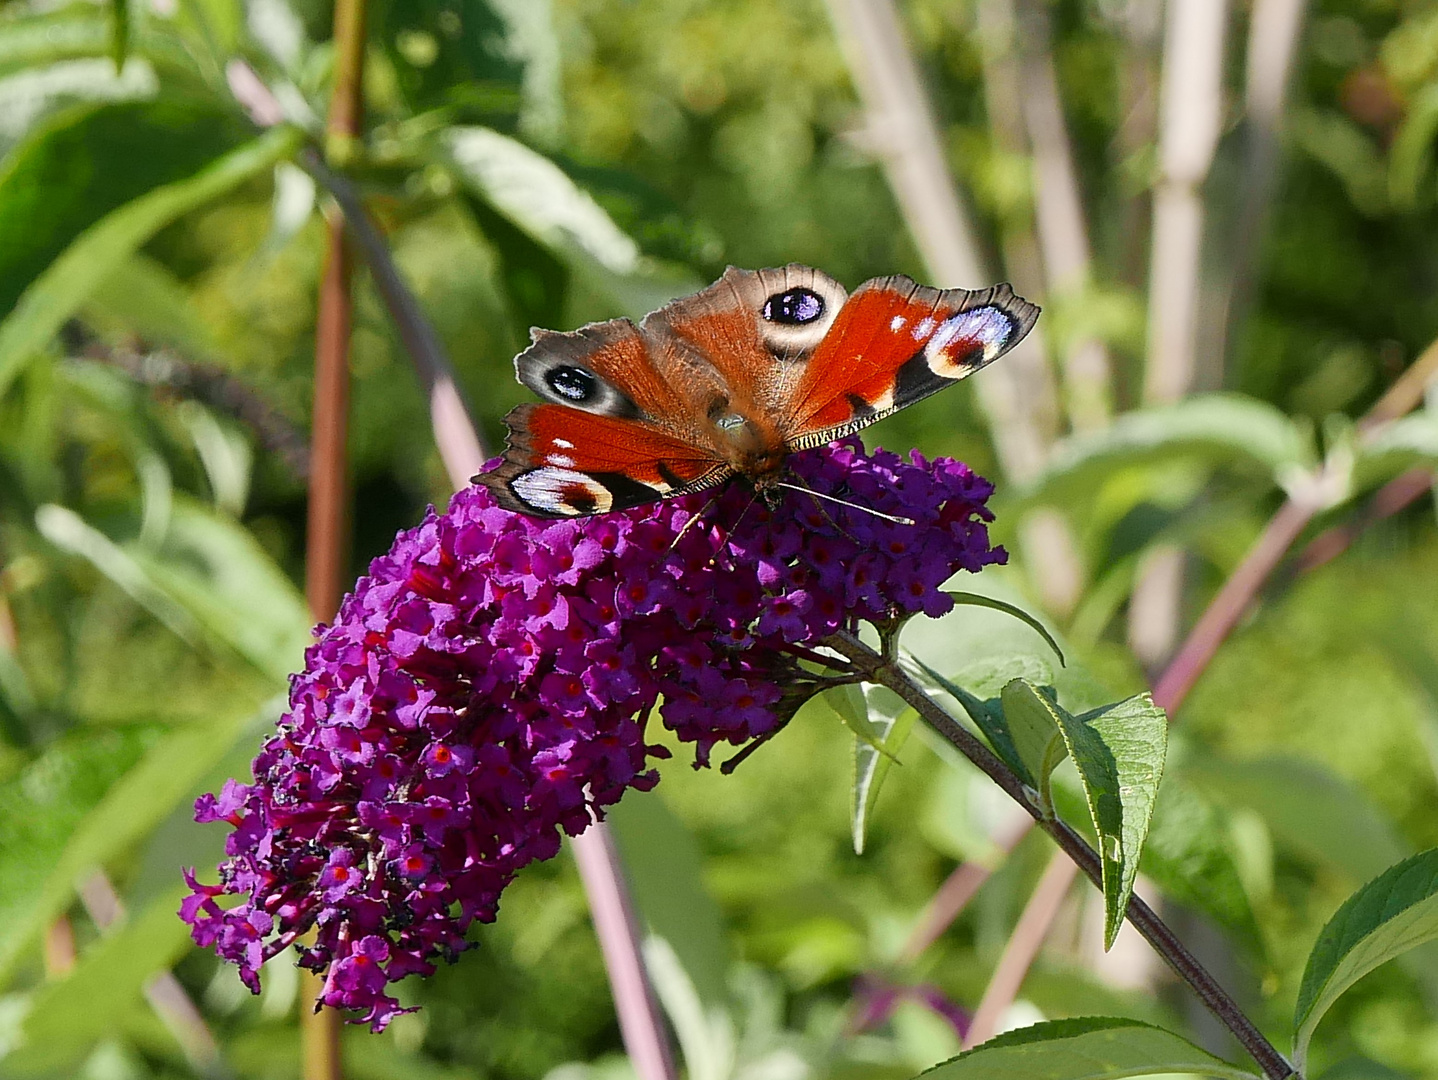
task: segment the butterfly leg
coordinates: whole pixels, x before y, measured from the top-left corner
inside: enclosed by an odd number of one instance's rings
[[[718,501],[721,494],[717,493],[708,499],[706,503],[686,522],[669,546],[668,550],[672,552],[682,540],[687,533]]]

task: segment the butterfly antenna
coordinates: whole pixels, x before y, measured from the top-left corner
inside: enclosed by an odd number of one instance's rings
[[[916,524],[915,520],[910,518],[888,514],[863,505],[852,502],[819,492],[805,486],[792,484],[781,481],[775,481],[774,485],[807,494],[816,499],[822,499],[898,524],[911,526]]]

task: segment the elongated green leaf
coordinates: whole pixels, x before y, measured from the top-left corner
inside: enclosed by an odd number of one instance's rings
[[[4,392],[22,364],[46,345],[68,317],[80,308],[92,290],[165,225],[267,169],[297,148],[303,136],[292,129],[276,129],[231,153],[190,178],[158,188],[114,211],[83,233],[25,291],[14,309],[0,326],[0,393]]]
[[[1004,687],[1001,697],[1003,715],[1015,747],[1028,772],[1036,780],[1041,805],[1047,814],[1053,814],[1051,779],[1052,771],[1068,756],[1069,750],[1063,732],[1059,706],[1047,695],[1022,679],[1015,679]]]
[[[186,498],[175,499],[164,544],[157,553],[136,544],[118,545],[67,508],[50,505],[37,511],[37,525],[49,541],[87,560],[183,639],[230,651],[279,684],[296,668],[309,641],[310,620],[301,598],[293,585],[241,525]]]
[[[1134,1020],[1098,1017],[1046,1022],[1003,1034],[920,1075],[931,1080],[1110,1080],[1167,1073],[1187,1073],[1230,1080],[1255,1080],[1255,1074],[1208,1054],[1182,1038],[1163,1029]]]
[[[946,590],[947,594],[955,600],[956,605],[974,606],[983,607],[1003,612],[1020,620],[1033,629],[1039,634],[1058,657],[1061,665],[1065,663],[1063,652],[1055,638],[1039,620],[1021,608],[1000,599],[973,592]]]
[[[1414,856],[1390,868],[1348,899],[1321,932],[1309,958],[1300,989],[1295,1016],[1294,1056],[1301,1070],[1313,1032],[1329,1007],[1354,983],[1384,963],[1428,941],[1438,939],[1438,848]]]
[[[0,910],[0,987],[17,948],[5,934],[28,917],[52,874],[56,859],[76,830],[119,779],[139,762],[154,739],[154,731],[133,727],[124,729],[75,733],[53,740],[30,764],[0,784]]]
[[[1140,870],[1158,885],[1165,896],[1203,912],[1250,947],[1262,948],[1262,941],[1250,898],[1236,861],[1230,823],[1215,802],[1186,780],[1181,771],[1168,770],[1161,785],[1150,830],[1140,862]]]
[[[908,706],[891,691],[876,686],[867,688],[864,692],[869,718],[875,731],[881,736],[881,748],[875,748],[856,738],[854,749],[854,776],[852,794],[852,839],[856,854],[863,854],[868,826],[883,782],[911,733],[918,718],[917,712]]]
[[[861,687],[853,684],[826,689],[820,696],[856,738],[882,756],[889,754],[884,745],[884,733],[877,728],[871,719],[868,702]]]
[[[62,550],[87,560],[98,570],[179,637],[189,642],[195,641],[198,631],[188,613],[151,580],[130,554],[69,508],[48,504],[37,509],[35,522],[40,534]]]
[[[1055,707],[1056,717],[1077,770],[1097,837],[1102,869],[1106,919],[1105,948],[1111,947],[1121,926],[1146,839],[1163,770],[1167,744],[1167,717],[1147,693],[1074,717]]]
[[[79,875],[112,859],[138,841],[159,823],[241,736],[251,718],[242,714],[217,717],[213,723],[191,725],[174,731],[159,741],[118,781],[70,833],[45,879],[36,886],[28,903],[0,925],[0,986],[9,976],[21,952],[70,901]],[[275,714],[275,705],[262,711],[266,720]]]
[[[603,298],[605,303],[637,318],[697,285],[688,275],[660,274],[642,257],[637,243],[619,228],[598,203],[554,162],[507,135],[482,127],[451,127],[445,137],[445,150],[449,161],[465,185],[517,227],[556,253],[575,276]]]
[[[1127,413],[1101,432],[1071,437],[1057,445],[1048,467],[1023,494],[1025,501],[1041,502],[1072,495],[1078,483],[1136,463],[1153,464],[1167,459],[1194,458],[1212,462],[1247,462],[1276,477],[1291,467],[1312,465],[1314,454],[1308,438],[1293,421],[1271,405],[1238,395],[1214,394],[1191,397],[1177,404]]]
[[[310,642],[311,619],[302,597],[288,578],[246,530],[233,520],[185,498],[176,498],[164,546],[157,552],[134,547],[127,550],[155,588],[205,632],[209,639],[231,649],[260,672],[280,684],[301,664],[303,652]]]
[[[650,933],[666,940],[707,1010],[722,1009],[727,1001],[726,981],[729,962],[729,950],[721,911],[703,883],[703,859],[697,840],[656,793],[631,792],[624,800],[607,811],[638,911]]]
[[[250,140],[253,134],[232,115],[209,104],[170,100],[75,106],[54,115],[33,131],[0,162],[0,267],[0,317],[8,316],[26,288],[82,234],[107,215],[165,185],[183,181]],[[102,8],[71,4],[70,12],[81,6],[95,14],[97,32],[103,37],[86,66],[109,85],[132,84],[143,65],[132,64],[118,80],[106,55],[109,27]],[[0,55],[5,38],[0,31]]]
[[[60,10],[12,20],[0,25],[0,75],[74,58],[104,56],[111,43],[111,28],[104,12],[88,5],[69,5]]]
[[[1185,762],[1184,777],[1220,804],[1249,807],[1262,817],[1276,841],[1295,853],[1341,871],[1359,882],[1373,878],[1409,853],[1381,811],[1363,793],[1321,765],[1289,758],[1271,757],[1239,762],[1194,757]]]
[[[146,984],[153,976],[174,964],[189,946],[188,927],[175,915],[184,891],[183,883],[150,903],[111,936],[105,938],[84,953],[74,970],[61,980],[43,987],[36,995],[23,1025],[23,1042],[0,1061],[0,1073],[13,1078],[50,1075],[69,1070],[80,1063],[100,1040],[114,1033],[127,1012],[137,1007]]]
[[[126,59],[129,53],[131,28],[129,0],[111,0],[112,33],[111,54],[117,73],[124,68]]]
[[[920,671],[933,683],[956,700],[982,732],[992,748],[1030,788],[1038,789],[1038,779],[1030,771],[1024,758],[1019,752],[1009,728],[999,697],[981,698],[956,682],[941,675],[917,657],[905,652],[900,655]]]

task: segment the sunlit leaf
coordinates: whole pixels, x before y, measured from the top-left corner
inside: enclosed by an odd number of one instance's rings
[[[1074,717],[1056,706],[1053,711],[1075,764],[1098,841],[1105,903],[1105,948],[1111,947],[1122,925],[1148,831],[1163,770],[1167,743],[1167,717],[1147,693]]]
[[[1062,711],[1050,697],[1029,683],[1017,678],[1004,687],[1000,698],[1003,717],[1018,755],[1037,787],[1040,804],[1048,815],[1053,813],[1051,778],[1053,770],[1070,754],[1062,727]]]
[[[450,127],[445,134],[445,151],[459,176],[509,221],[560,255],[573,273],[586,280],[620,311],[638,317],[697,285],[689,277],[658,276],[643,258],[635,241],[620,229],[591,196],[552,161],[514,139],[485,127]]]
[[[0,394],[4,391],[23,363],[46,345],[64,322],[84,303],[92,290],[163,226],[271,167],[298,147],[301,135],[290,129],[275,129],[192,176],[152,191],[111,213],[76,239],[25,291],[13,310],[0,325]]]
[[[117,780],[86,816],[76,824],[56,853],[46,878],[30,893],[28,902],[0,925],[0,985],[7,979],[22,950],[36,938],[46,924],[70,903],[78,877],[121,854],[149,833],[229,750],[251,721],[245,714],[227,715],[220,711],[211,722],[193,724],[177,729],[156,742],[133,767]],[[274,716],[273,704],[262,711],[265,718]]]
[[[870,716],[869,706],[863,691],[858,685],[850,684],[827,689],[818,696],[859,740],[879,754],[886,754],[883,732],[876,727]]]
[[[1321,932],[1310,955],[1301,985],[1295,1015],[1294,1053],[1297,1065],[1302,1069],[1314,1031],[1326,1011],[1354,983],[1384,963],[1428,941],[1438,939],[1438,848],[1414,856],[1384,872],[1348,899]]]
[[[1045,1022],[1003,1034],[921,1074],[929,1080],[1112,1080],[1166,1073],[1186,1073],[1229,1080],[1256,1080],[1256,1075],[1211,1055],[1178,1036],[1160,1028],[1134,1020],[1097,1017]]]
[[[1044,625],[1036,618],[1017,606],[996,598],[973,592],[946,590],[947,594],[955,600],[956,605],[984,607],[1006,613],[1022,621],[1040,635],[1057,656],[1061,665],[1065,663],[1063,652],[1056,640]]]
[[[882,741],[877,748],[859,739],[855,740],[851,816],[853,845],[856,854],[863,854],[868,827],[883,783],[918,720],[918,713],[886,688],[874,686],[865,689],[864,696],[871,725]]]
[[[1294,467],[1311,465],[1314,457],[1310,441],[1301,428],[1276,408],[1258,400],[1228,393],[1192,396],[1179,403],[1127,413],[1101,432],[1072,436],[1054,448],[1048,467],[1024,492],[1025,501],[1044,502],[1060,496],[1067,497],[1093,479],[1135,464],[1151,465],[1173,459],[1195,459],[1212,463],[1248,463],[1275,477]]]

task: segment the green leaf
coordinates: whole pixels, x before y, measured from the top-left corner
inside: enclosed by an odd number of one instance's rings
[[[111,54],[117,74],[123,70],[129,50],[130,40],[130,16],[128,0],[111,0],[112,33]]]
[[[1314,462],[1310,440],[1298,425],[1271,405],[1235,394],[1196,395],[1173,405],[1135,411],[1121,416],[1101,432],[1074,436],[1056,445],[1047,468],[1022,494],[1025,502],[1044,502],[1071,497],[1088,482],[1135,464],[1151,465],[1166,460],[1195,458],[1212,463],[1248,462],[1276,478],[1295,466],[1308,467]]]
[[[9,314],[26,288],[85,231],[113,211],[166,184],[184,180],[253,137],[231,111],[223,111],[214,104],[168,99],[158,101],[76,106],[51,117],[0,160],[0,260],[0,318]],[[91,53],[111,84],[118,82],[103,59],[108,45],[108,19],[91,5],[73,5],[93,11],[94,31],[101,39]],[[64,28],[42,24],[39,34],[65,40]],[[0,66],[4,59],[5,32],[16,28],[0,22]]]
[[[650,932],[668,940],[707,1007],[727,1002],[726,982],[730,957],[722,913],[703,883],[703,855],[694,836],[657,793],[632,792],[605,813],[612,826],[638,910]]]
[[[237,655],[274,682],[282,683],[301,661],[311,624],[305,604],[292,584],[242,525],[179,496],[173,505],[163,546],[156,552],[136,543],[119,545],[67,508],[47,504],[36,512],[37,527],[50,542],[88,561],[185,641],[208,644]]]
[[[9,932],[30,917],[54,870],[57,854],[120,777],[136,765],[155,736],[152,729],[133,727],[121,730],[88,730],[58,737],[21,770],[0,784],[0,882],[0,983],[2,987],[21,944],[11,939]]]
[[[1122,924],[1138,867],[1162,776],[1167,744],[1167,717],[1147,692],[1076,717],[1055,706],[1054,712],[1077,771],[1097,837],[1097,846],[1101,857],[1106,919],[1105,947],[1110,948]]]
[[[1438,849],[1431,849],[1395,865],[1357,891],[1341,907],[1320,934],[1310,955],[1300,988],[1295,1017],[1294,1055],[1296,1064],[1302,1069],[1313,1032],[1327,1010],[1348,988],[1381,965],[1407,951],[1438,938]]]
[[[42,67],[64,60],[105,55],[111,45],[112,33],[108,17],[90,5],[71,4],[56,11],[0,22],[0,75]]]
[[[956,700],[982,732],[992,748],[1029,787],[1038,789],[1038,780],[1030,771],[1014,740],[998,697],[981,698],[956,682],[941,675],[923,661],[904,650],[901,659],[914,665],[933,683]]]
[[[734,1026],[727,986],[730,956],[721,910],[704,885],[702,854],[696,839],[656,793],[632,792],[607,812],[638,913],[649,931],[643,952],[654,987],[675,1029],[692,1076],[727,1076],[721,1063],[733,1061]]]
[[[575,276],[601,297],[604,304],[637,318],[698,285],[687,275],[659,274],[654,266],[642,257],[639,247],[579,185],[554,162],[515,139],[484,127],[454,126],[445,130],[444,153],[463,183],[510,222],[557,254]]]
[[[283,684],[290,673],[301,665],[304,649],[311,643],[312,618],[297,588],[245,528],[226,515],[182,497],[176,498],[165,542],[157,552],[133,545],[127,549],[148,580],[213,642],[222,644],[276,683]]]
[[[884,745],[884,735],[871,720],[868,702],[861,687],[855,683],[826,689],[820,696],[844,724],[859,740],[879,754],[888,756],[888,752]]]
[[[189,725],[169,733],[153,745],[136,764],[114,783],[95,807],[77,823],[52,862],[51,868],[25,905],[0,924],[0,986],[8,979],[23,949],[70,903],[78,877],[118,856],[150,832],[188,794],[245,731],[252,718],[244,714],[217,717],[212,723]],[[264,719],[273,718],[280,703],[276,700],[260,711]]]
[[[1055,638],[1037,618],[1017,606],[996,598],[973,592],[946,590],[947,594],[952,597],[957,605],[976,606],[1004,612],[1025,623],[1041,636],[1059,659],[1061,665],[1065,664],[1064,654]]]
[[[869,718],[875,730],[881,737],[881,747],[875,748],[858,739],[854,746],[854,775],[852,795],[852,836],[855,854],[863,854],[867,830],[882,784],[917,722],[919,714],[886,688],[873,686],[864,691]]]
[[[1260,815],[1279,844],[1304,857],[1341,871],[1359,882],[1371,879],[1409,853],[1382,812],[1360,791],[1321,765],[1285,757],[1270,757],[1241,762],[1193,757],[1185,762],[1184,777],[1220,805],[1246,806]]]
[[[1371,436],[1357,442],[1358,455],[1354,464],[1353,481],[1357,489],[1364,490],[1378,485],[1415,466],[1433,466],[1438,463],[1438,411],[1424,411],[1397,420],[1384,426]]]
[[[1062,728],[1061,710],[1050,697],[1037,688],[1021,679],[1015,679],[1005,686],[1001,694],[1003,716],[1017,752],[1030,776],[1035,780],[1041,806],[1049,816],[1054,813],[1051,784],[1052,771],[1070,754]]]
[[[153,976],[173,965],[190,947],[188,927],[175,914],[185,890],[183,883],[157,898],[115,932],[85,951],[74,969],[61,980],[44,985],[35,995],[23,1025],[23,1042],[0,1061],[5,1076],[15,1078],[50,1075],[77,1067],[100,1040],[113,1035],[128,1012],[137,1006],[147,983]]]
[[[1097,1017],[1052,1021],[1006,1033],[921,1074],[930,1080],[1111,1080],[1168,1073],[1186,1073],[1231,1080],[1255,1080],[1257,1075],[1213,1056],[1176,1035],[1155,1026],[1128,1019]]]
[[[115,210],[84,232],[24,291],[14,309],[0,325],[0,395],[4,392],[24,362],[44,347],[64,323],[87,299],[91,291],[161,228],[265,170],[298,148],[303,134],[286,127],[268,132],[189,178],[158,188]]]
[[[1139,869],[1159,886],[1165,896],[1204,913],[1249,945],[1262,950],[1263,943],[1250,898],[1236,858],[1230,822],[1214,801],[1186,780],[1181,771],[1170,769],[1163,778]]]

